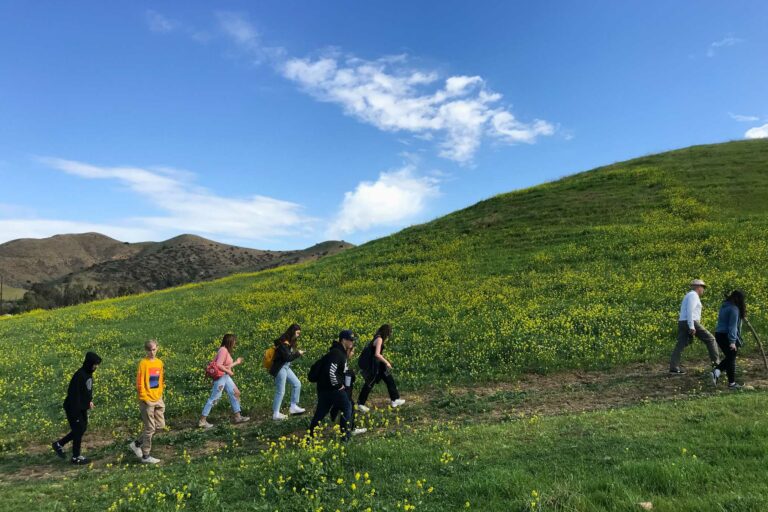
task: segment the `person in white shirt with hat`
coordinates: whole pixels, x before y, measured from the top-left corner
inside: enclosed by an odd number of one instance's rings
[[[715,337],[700,324],[702,305],[700,298],[704,293],[707,285],[702,279],[694,279],[690,284],[691,289],[685,296],[681,305],[678,323],[677,342],[671,356],[669,372],[673,374],[682,374],[686,372],[680,367],[680,361],[683,350],[690,344],[694,336],[704,342],[707,348],[713,367],[718,366],[719,356]]]

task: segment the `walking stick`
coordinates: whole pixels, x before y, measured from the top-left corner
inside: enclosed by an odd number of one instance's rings
[[[761,342],[755,330],[750,323],[746,317],[744,320],[749,329],[752,333],[758,345],[763,358],[764,364],[767,371],[768,371],[768,359],[766,359],[766,355]]]

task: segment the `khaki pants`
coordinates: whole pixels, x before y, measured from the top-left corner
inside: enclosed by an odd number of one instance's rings
[[[140,401],[140,407],[144,428],[141,439],[141,449],[144,456],[150,455],[152,438],[156,431],[165,427],[164,411],[165,407],[163,399],[161,398],[155,402],[150,402]]]

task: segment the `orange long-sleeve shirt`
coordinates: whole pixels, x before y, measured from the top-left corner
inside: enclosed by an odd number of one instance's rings
[[[162,397],[164,386],[164,366],[162,361],[157,358],[151,360],[144,358],[139,362],[137,373],[136,384],[139,400],[153,402],[157,401]]]

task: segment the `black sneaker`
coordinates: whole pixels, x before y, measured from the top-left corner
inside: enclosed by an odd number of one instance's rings
[[[71,462],[72,464],[79,465],[85,465],[90,463],[90,461],[85,457],[81,455],[82,456],[72,457]]]
[[[66,458],[63,448],[59,443],[58,441],[52,443],[52,448],[56,454],[56,455],[62,459]]]
[[[676,369],[670,369],[669,372],[670,374],[674,374],[679,375],[685,374],[685,372],[683,369],[679,368],[674,368]]]

